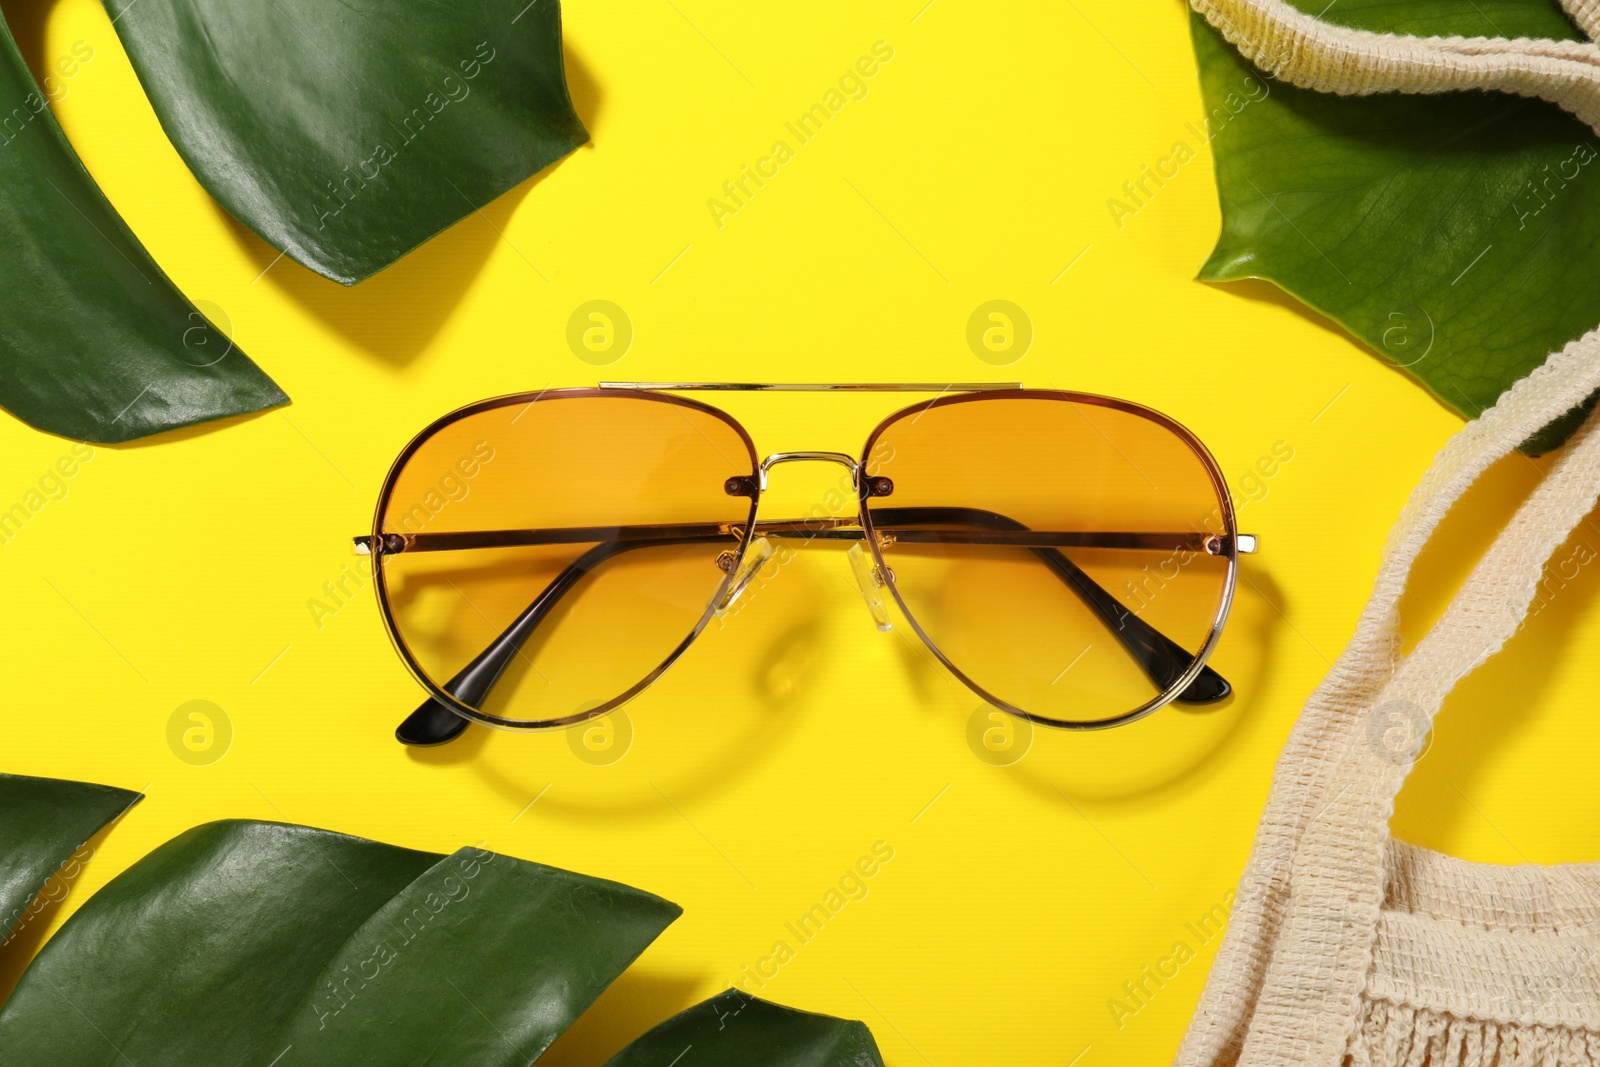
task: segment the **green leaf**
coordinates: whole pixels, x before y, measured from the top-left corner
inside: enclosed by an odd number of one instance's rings
[[[1457,411],[1473,418],[1552,352],[1600,323],[1600,140],[1585,124],[1543,101],[1480,92],[1342,97],[1302,90],[1260,74],[1196,14],[1192,30],[1208,119],[1190,126],[1192,141],[1212,138],[1223,221],[1221,238],[1199,276],[1211,282],[1264,277],[1340,324]],[[1355,28],[1418,35],[1449,34],[1582,39],[1552,0],[1343,0],[1292,0],[1300,9]],[[1529,448],[1551,448],[1577,426],[1576,414],[1545,431]]]
[[[0,327],[0,404],[34,427],[68,437],[110,443],[288,403],[288,397],[177,291],[110,205],[71,148],[26,65],[4,20],[0,17],[0,98],[9,112],[0,113],[0,265],[0,289],[8,298]]]
[[[143,797],[135,792],[93,784],[0,774],[0,820],[7,829],[0,839],[0,941],[17,926],[27,908],[54,872],[92,836]]]
[[[0,1013],[0,1065],[67,1063],[80,1067],[167,1063],[390,1065],[422,1062],[525,1067],[681,912],[674,904],[626,887],[470,848],[445,857],[302,827],[252,822],[221,822],[193,829],[151,853],[86,903],[43,948]]]
[[[85,904],[43,948],[0,1013],[0,1065],[172,1063],[224,1063],[274,1067],[432,1063],[521,1067],[536,1059],[681,912],[675,905],[634,889],[468,847],[446,857],[298,826],[232,820],[199,826],[150,853]],[[781,1067],[884,1067],[865,1024],[789,1009],[731,989],[657,1026],[609,1061],[608,1067],[669,1067],[694,1048],[693,1064]],[[9,833],[0,851],[0,907],[21,909],[67,853],[140,797],[130,792],[85,784],[0,775],[0,811]]]
[[[558,0],[487,0],[476,5],[434,0],[103,0],[166,133],[200,182],[229,212],[268,242],[311,269],[348,286],[383,268],[429,238],[589,140],[571,104],[564,73]]]
[[[605,1067],[669,1067],[683,1059],[683,1067],[746,1067],[752,1063],[768,1067],[883,1067],[881,1056],[868,1028],[863,1023],[795,1010],[757,998],[731,988],[720,995],[687,1010],[652,1029],[608,1061]],[[692,1047],[693,1059],[683,1057]]]

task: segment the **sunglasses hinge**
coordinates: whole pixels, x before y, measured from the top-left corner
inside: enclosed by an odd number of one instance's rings
[[[370,556],[383,556],[399,554],[409,546],[410,538],[403,535],[392,533],[380,536],[364,535],[352,538],[354,551],[357,555]]]
[[[1258,537],[1252,534],[1238,534],[1230,536],[1212,535],[1205,538],[1203,548],[1208,555],[1217,556],[1228,556],[1231,550],[1239,554],[1255,554],[1258,550]]]

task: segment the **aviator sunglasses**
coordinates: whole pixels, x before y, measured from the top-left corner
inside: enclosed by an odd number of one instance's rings
[[[612,711],[655,681],[713,620],[728,614],[783,540],[847,542],[849,567],[879,629],[890,630],[899,618],[945,669],[987,703],[1038,724],[1094,730],[1133,722],[1168,703],[1210,704],[1228,697],[1231,686],[1207,664],[1229,611],[1241,553],[1255,552],[1256,537],[1237,533],[1231,500],[1215,460],[1189,430],[1150,408],[1107,397],[999,383],[952,385],[777,385],[690,383],[605,383],[596,388],[555,389],[483,400],[437,419],[405,446],[381,487],[372,533],[355,538],[357,552],[371,555],[381,616],[400,657],[430,695],[395,731],[405,745],[444,744],[474,722],[515,731],[566,727]],[[750,436],[732,416],[680,393],[715,391],[926,392],[933,398],[892,413],[871,432],[859,456],[817,450],[760,456]],[[763,516],[760,503],[773,467],[806,460],[845,467],[858,509],[854,515]]]

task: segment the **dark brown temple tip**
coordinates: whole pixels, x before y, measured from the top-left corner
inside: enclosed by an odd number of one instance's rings
[[[421,705],[398,726],[395,732],[396,740],[405,745],[415,747],[427,747],[445,744],[459,736],[469,725],[469,721],[431,697]]]
[[[1180,704],[1207,704],[1217,702],[1231,695],[1231,686],[1223,677],[1207,665],[1194,680],[1174,699]]]

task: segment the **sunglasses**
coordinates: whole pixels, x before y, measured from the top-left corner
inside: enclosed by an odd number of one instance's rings
[[[1256,551],[1256,537],[1236,533],[1233,505],[1215,460],[1189,430],[1150,408],[1107,397],[998,383],[954,385],[773,385],[686,383],[607,383],[493,398],[455,410],[424,429],[401,452],[381,488],[372,533],[354,538],[357,552],[372,555],[378,605],[394,647],[430,696],[395,732],[408,745],[444,744],[474,722],[515,731],[565,727],[615,710],[657,679],[714,619],[728,617],[759,573],[793,542],[845,543],[850,570],[879,630],[903,623],[945,669],[985,702],[1038,724],[1094,730],[1133,722],[1168,703],[1210,704],[1228,697],[1230,685],[1208,664],[1230,607],[1240,554]],[[748,433],[729,414],[680,394],[702,390],[927,392],[933,398],[891,414],[870,433],[859,457],[823,450],[759,455]],[[833,463],[848,471],[848,515],[820,506],[799,517],[763,517],[760,504],[773,468],[795,462]]]

